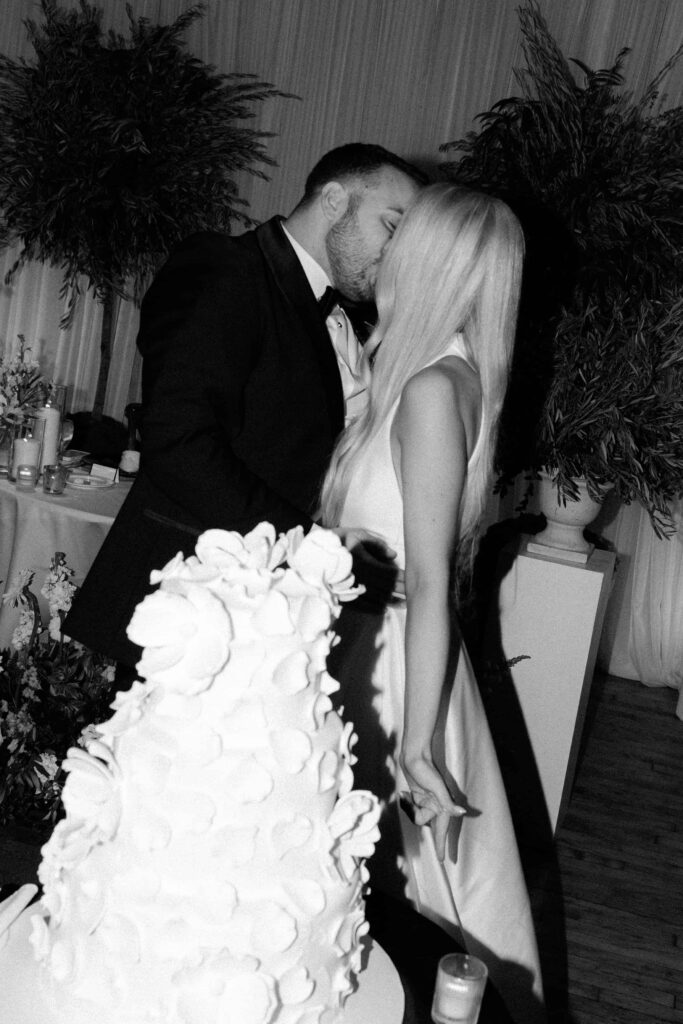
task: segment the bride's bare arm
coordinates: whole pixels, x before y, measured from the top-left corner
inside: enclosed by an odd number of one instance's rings
[[[471,395],[459,393],[458,373],[441,365],[429,367],[411,379],[403,392],[395,420],[395,435],[400,455],[400,473],[403,493],[406,558],[405,582],[407,605],[406,644],[406,682],[404,732],[400,759],[418,810],[418,823],[433,819],[439,854],[443,857],[449,816],[459,812],[432,760],[432,743],[449,655],[451,623],[449,611],[450,567],[457,539],[458,515],[466,477],[467,457],[467,419],[463,420],[462,405],[471,413]]]

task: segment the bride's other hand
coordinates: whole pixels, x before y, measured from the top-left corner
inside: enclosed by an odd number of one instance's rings
[[[410,792],[402,795],[402,800],[413,809],[412,818],[417,826],[429,825],[433,829],[436,851],[440,861],[445,860],[447,834],[452,817],[462,817],[467,810],[454,802],[442,777],[430,756],[421,753],[414,755],[402,753],[400,761]]]
[[[374,611],[382,611],[392,598],[404,596],[403,571],[398,569],[395,563],[396,551],[390,548],[382,538],[372,532],[358,528],[337,527],[332,531],[337,534],[352,554],[355,582],[365,587],[365,593],[359,597],[356,603]]]

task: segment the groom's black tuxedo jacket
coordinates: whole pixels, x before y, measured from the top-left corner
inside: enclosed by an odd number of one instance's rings
[[[343,395],[333,347],[306,276],[277,218],[237,238],[207,233],[192,236],[174,251],[143,299],[137,345],[143,357],[141,468],[129,494],[65,621],[65,632],[88,646],[132,666],[141,653],[124,634],[136,604],[149,592],[150,570],[163,567],[178,551],[191,555],[197,535],[210,527],[247,532],[264,519],[280,530],[310,524],[322,478],[336,437],[343,427]]]

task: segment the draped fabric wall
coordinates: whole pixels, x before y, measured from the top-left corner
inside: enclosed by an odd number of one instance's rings
[[[439,145],[459,138],[474,127],[474,115],[516,90],[512,69],[522,63],[516,0],[208,0],[206,16],[192,26],[187,36],[189,50],[223,71],[250,72],[301,98],[270,100],[257,111],[254,127],[275,133],[267,149],[278,164],[268,182],[245,174],[239,185],[253,217],[260,221],[278,212],[287,213],[298,200],[305,176],[319,156],[333,146],[352,140],[375,141],[430,169],[439,164]],[[597,68],[611,63],[622,46],[632,47],[627,69],[628,82],[638,95],[683,39],[683,2],[675,0],[540,0],[541,9],[563,51]],[[100,309],[89,294],[82,299],[75,322],[68,331],[60,331],[59,271],[33,264],[21,271],[10,286],[0,285],[0,351],[14,352],[19,332],[40,352],[44,370],[72,386],[71,410],[88,409],[92,404],[97,376]],[[120,418],[126,402],[138,398],[138,369],[135,357],[136,311],[130,303],[120,306],[105,412]],[[0,51],[13,57],[33,55],[22,23],[26,17],[39,17],[39,5],[31,0],[2,0]],[[158,22],[170,21],[189,6],[190,0],[133,0],[134,13]],[[114,0],[93,0],[104,12],[104,26],[126,31],[125,5]],[[668,105],[683,103],[683,66],[667,81]],[[12,265],[16,253],[0,254],[0,273]],[[64,6],[75,7],[78,0],[61,0]]]

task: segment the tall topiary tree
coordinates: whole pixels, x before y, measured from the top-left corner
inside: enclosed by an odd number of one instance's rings
[[[101,11],[82,0],[76,10],[64,10],[53,0],[41,0],[42,22],[24,21],[35,55],[31,62],[0,56],[0,245],[20,243],[21,250],[7,280],[30,259],[58,265],[63,271],[62,297],[68,300],[62,327],[70,325],[84,276],[103,307],[100,368],[93,413],[102,415],[111,354],[116,297],[139,299],[152,273],[177,240],[198,229],[230,230],[235,222],[250,223],[234,179],[243,170],[265,178],[264,165],[273,165],[263,142],[270,134],[246,126],[258,102],[286,94],[248,74],[221,74],[186,51],[180,36],[204,13],[202,5],[194,5],[169,25],[154,25],[144,18],[135,18],[130,4],[125,5],[129,23],[128,38],[112,31],[103,34]]]
[[[683,105],[663,110],[662,87],[665,77],[683,57],[681,45],[637,99],[626,89],[623,69],[629,50],[622,48],[609,68],[594,70],[578,59],[567,61],[550,32],[536,0],[527,0],[518,10],[526,66],[515,71],[521,95],[504,98],[478,117],[478,130],[442,147],[454,157],[443,169],[447,178],[488,190],[506,199],[520,216],[527,235],[527,258],[513,379],[503,423],[501,457],[504,482],[520,470],[552,469],[561,495],[577,496],[576,479],[584,476],[594,497],[610,484],[623,501],[639,500],[649,513],[656,532],[673,533],[669,502],[683,494],[683,290],[681,267],[683,239]]]

